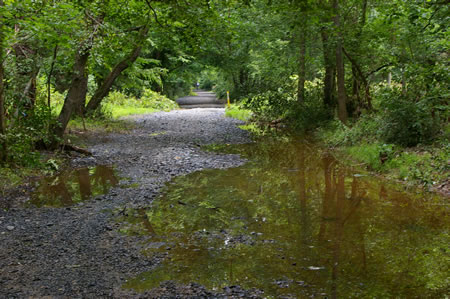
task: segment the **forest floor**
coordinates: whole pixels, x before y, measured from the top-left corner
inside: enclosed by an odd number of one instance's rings
[[[85,143],[94,156],[79,156],[71,160],[70,168],[91,167],[98,165],[108,165],[114,167],[120,182],[106,194],[67,207],[34,207],[30,204],[33,188],[4,196],[0,200],[4,209],[0,209],[0,298],[52,297],[65,298],[81,297],[86,298],[111,297],[176,297],[217,297],[232,296],[257,297],[257,294],[234,287],[213,292],[195,284],[184,286],[168,283],[147,293],[141,294],[121,288],[127,279],[145,271],[155,269],[161,258],[141,254],[146,245],[144,236],[128,236],[119,232],[119,225],[115,219],[128,208],[148,207],[157,196],[164,185],[174,177],[207,168],[225,168],[239,165],[244,162],[239,156],[219,154],[204,151],[199,147],[207,144],[246,143],[250,141],[249,133],[236,127],[243,122],[225,117],[223,109],[198,109],[180,110],[128,117],[126,121],[134,123],[135,129],[124,133],[84,134]]]

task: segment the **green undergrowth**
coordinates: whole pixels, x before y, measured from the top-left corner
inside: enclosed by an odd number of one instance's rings
[[[450,168],[448,162],[450,159],[450,149],[448,135],[444,130],[439,137],[433,143],[423,144],[419,144],[409,147],[402,145],[391,143],[385,143],[381,135],[376,135],[379,128],[376,121],[363,119],[355,123],[348,127],[342,125],[336,121],[318,129],[314,132],[314,136],[326,146],[335,150],[342,158],[352,160],[371,171],[381,174],[391,179],[402,181],[408,185],[416,185],[421,186],[427,189],[434,189],[447,182],[450,178]]]
[[[52,89],[51,94],[51,110],[46,105],[46,98],[43,93],[39,93],[38,100],[34,113],[23,119],[17,129],[9,131],[8,140],[10,155],[8,163],[0,167],[0,194],[4,194],[6,190],[24,184],[29,177],[48,175],[58,171],[69,157],[60,152],[43,152],[37,149],[36,145],[39,140],[51,139],[48,129],[53,125],[62,107],[65,96]],[[73,117],[66,128],[65,143],[85,148],[87,135],[100,135],[114,132],[119,133],[127,132],[135,128],[134,123],[120,118],[125,116],[152,113],[158,111],[168,111],[178,108],[177,104],[168,98],[146,88],[139,99],[116,91],[111,92],[101,105],[101,109],[86,117]]]
[[[397,131],[398,143],[390,136],[386,136],[386,132],[392,132],[392,126],[387,128],[383,125],[384,119],[378,114],[362,116],[358,121],[352,122],[347,126],[336,120],[328,121],[322,120],[315,130],[309,130],[309,135],[326,147],[332,149],[341,159],[350,161],[372,172],[380,174],[390,179],[401,181],[410,186],[419,186],[429,189],[437,190],[450,180],[450,169],[448,161],[450,161],[450,125],[444,126],[440,131],[435,133],[435,138],[431,141],[416,136],[421,136],[410,127],[408,132]],[[254,115],[251,121],[240,127],[251,132],[256,136],[279,134],[274,130],[270,130],[269,122],[260,122]],[[242,113],[243,108],[234,104],[229,115],[233,117]],[[297,130],[299,123],[291,123],[286,129],[298,132],[304,132]],[[413,146],[408,146],[408,141],[414,138],[418,141],[423,140],[423,143],[418,143]],[[299,119],[300,125],[305,120]],[[386,137],[390,138],[388,143]]]
[[[168,98],[158,93],[148,89],[145,89],[141,97],[138,98],[116,91],[111,92],[102,104],[100,110],[83,119],[79,117],[71,120],[68,129],[73,132],[86,131],[98,133],[104,132],[108,133],[113,132],[127,132],[135,127],[130,121],[119,119],[126,116],[153,113],[159,111],[170,111],[179,107],[176,103]]]
[[[244,121],[249,121],[251,118],[253,114],[251,110],[245,109],[239,105],[237,104],[231,104],[229,108],[228,106],[225,111],[225,116],[237,119]]]
[[[125,120],[110,118],[85,118],[84,120],[80,117],[76,117],[69,122],[67,133],[70,135],[74,133],[86,132],[93,133],[108,133],[117,132],[117,133],[130,131],[135,127],[134,124]]]
[[[47,152],[43,154],[35,154],[36,158],[33,162],[29,162],[26,164],[11,163],[6,166],[0,166],[0,196],[4,196],[7,191],[22,185],[31,177],[40,177],[44,175],[53,175],[63,168],[67,157],[59,152]]]
[[[102,105],[102,113],[111,118],[117,118],[128,115],[152,113],[158,111],[169,111],[178,108],[178,105],[167,97],[149,89],[145,89],[141,97],[140,98],[136,98],[117,91],[114,91],[109,94]]]

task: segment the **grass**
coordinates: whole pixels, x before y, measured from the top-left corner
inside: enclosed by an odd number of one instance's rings
[[[52,153],[48,152],[40,155],[40,159],[38,161],[31,165],[22,166],[18,165],[8,165],[0,168],[0,182],[2,182],[0,185],[0,195],[4,196],[7,190],[10,190],[22,185],[31,177],[40,177],[44,175],[54,175],[61,167],[65,162],[66,157],[65,157],[59,152]]]
[[[111,111],[112,117],[113,119],[117,119],[121,117],[132,115],[147,114],[157,112],[158,110],[151,108],[134,107],[130,107],[114,105],[110,105],[111,107]]]
[[[225,116],[237,119],[244,121],[249,121],[253,114],[250,110],[244,109],[240,107],[240,106],[236,104],[233,104],[229,106],[231,107],[227,107],[225,112]]]
[[[328,147],[333,148],[343,159],[352,160],[363,165],[370,171],[375,172],[391,179],[401,181],[409,185],[414,185],[423,187],[429,189],[445,184],[450,180],[450,167],[448,163],[450,160],[450,148],[448,145],[448,140],[429,145],[420,145],[409,148],[397,145],[382,143],[375,137],[367,132],[365,128],[361,128],[355,127],[351,129],[341,126],[328,126],[317,131],[315,135],[318,139]]]
[[[450,179],[450,168],[447,161],[449,160],[450,156],[448,149],[428,146],[420,146],[413,148],[406,148],[398,147],[394,148],[390,146],[375,144],[364,144],[354,146],[337,148],[347,154],[348,158],[364,163],[369,170],[378,172],[392,179],[400,180],[412,185],[417,185],[428,188],[440,185]],[[384,149],[388,147],[388,152]]]

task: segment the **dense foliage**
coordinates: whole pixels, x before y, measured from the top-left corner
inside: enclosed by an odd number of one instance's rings
[[[448,32],[449,8],[447,0],[382,1],[378,0],[257,0],[240,1],[198,0],[183,1],[97,0],[0,0],[0,161],[23,162],[35,158],[22,156],[33,152],[36,146],[54,148],[62,140],[67,124],[74,115],[92,117],[108,114],[97,112],[108,107],[108,100],[121,98],[123,104],[138,108],[149,108],[145,99],[159,97],[158,93],[172,99],[188,93],[195,82],[200,81],[202,89],[214,89],[221,98],[230,90],[232,100],[241,100],[244,107],[253,111],[261,121],[282,120],[298,130],[307,130],[321,126],[336,118],[347,128],[361,133],[361,139],[375,138],[379,141],[407,146],[431,142],[448,131],[449,108]],[[172,105],[165,100],[160,104],[152,104],[150,108],[166,109]]]

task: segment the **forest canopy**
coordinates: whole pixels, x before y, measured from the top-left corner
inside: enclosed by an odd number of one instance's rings
[[[230,90],[232,99],[253,112],[262,121],[281,120],[300,131],[332,124],[357,129],[348,134],[347,139],[359,137],[379,139],[383,142],[409,146],[432,142],[440,136],[448,134],[449,38],[448,34],[449,0],[246,0],[169,0],[165,1],[133,0],[0,0],[0,162],[24,163],[35,158],[29,154],[39,148],[54,148],[63,141],[65,129],[73,117],[104,117],[105,101],[113,93],[116,98],[133,98],[137,103],[145,98],[155,102],[167,98],[174,99],[189,93],[194,83],[199,80],[203,89],[213,89],[221,98]]]

